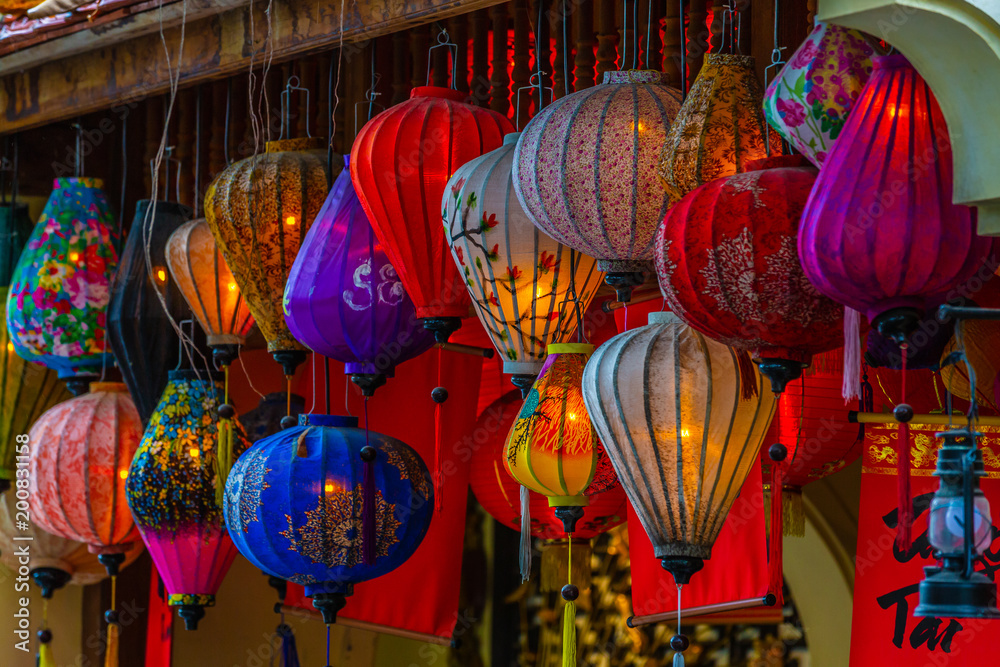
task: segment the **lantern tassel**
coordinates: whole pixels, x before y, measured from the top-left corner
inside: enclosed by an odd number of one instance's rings
[[[283,623],[278,626],[277,631],[281,639],[281,646],[280,651],[282,667],[302,667],[298,655],[296,641],[293,630],[289,625]]]
[[[540,588],[542,592],[558,592],[569,576],[577,584],[580,589],[586,589],[590,587],[592,578],[591,567],[591,561],[592,549],[588,541],[575,542],[573,546],[574,554],[570,562],[565,551],[569,548],[568,539],[551,540],[544,542],[541,549],[542,557],[541,563]],[[571,572],[567,571],[568,566],[572,568]]]
[[[108,623],[107,644],[105,654],[105,667],[118,667],[119,663],[119,627],[117,623]]]
[[[521,520],[520,551],[519,563],[522,582],[526,582],[530,578],[530,574],[532,565],[532,552],[530,524],[531,524],[529,491],[527,487],[521,485],[520,490]]]
[[[896,546],[900,551],[908,552],[912,543],[912,525],[914,521],[911,494],[909,431],[908,422],[901,421],[898,435],[897,452],[897,472],[898,514]],[[901,403],[906,404],[906,365],[908,349],[905,342],[901,346]]]
[[[37,657],[37,667],[55,667],[55,663],[50,645],[52,638],[52,634],[48,622],[48,599],[43,599],[43,629],[48,633],[39,633],[39,647]],[[42,635],[47,634],[47,636]]]
[[[673,658],[673,667],[685,667],[685,661],[684,657],[682,653],[676,652]]]
[[[784,464],[774,460],[772,467],[771,499],[770,514],[769,550],[770,592],[776,596],[778,606],[783,604],[782,594],[783,588],[783,508]]]
[[[576,644],[576,613],[575,594],[567,599],[564,610],[563,629],[563,640],[562,667],[577,667]],[[569,572],[567,589],[572,588],[572,535],[567,535],[568,544],[567,565]],[[566,599],[566,593],[562,596]]]
[[[842,395],[845,402],[860,397],[860,376],[861,354],[860,327],[860,312],[845,306],[844,311],[844,357],[842,383]]]
[[[749,400],[753,398],[757,395],[757,378],[754,366],[749,354],[745,350],[740,350],[736,353],[740,376],[741,394],[741,399],[745,400]]]
[[[217,506],[222,507],[224,502],[225,485],[232,466],[233,436],[233,428],[232,419],[220,417],[217,427],[217,441],[215,463],[215,498]],[[228,406],[229,368],[229,364],[223,366],[224,376],[224,397],[223,404]]]
[[[38,658],[38,667],[56,667],[51,648],[49,643],[43,643],[39,645]]]

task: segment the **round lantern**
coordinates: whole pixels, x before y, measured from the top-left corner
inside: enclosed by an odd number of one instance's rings
[[[225,514],[228,530],[240,552],[264,572],[302,585],[327,624],[335,622],[336,615],[353,591],[353,584],[380,576],[395,569],[413,554],[426,534],[433,512],[433,486],[429,471],[417,453],[399,440],[357,428],[357,418],[322,415],[300,415],[300,424],[258,442],[237,461],[227,484]],[[363,536],[366,521],[372,529]]]
[[[21,358],[42,364],[58,372],[74,393],[81,394],[102,366],[115,363],[105,348],[105,319],[109,296],[109,283],[119,260],[115,248],[117,237],[101,180],[91,178],[58,178],[40,219],[15,269],[7,299],[7,324],[12,343]]]
[[[598,259],[598,268],[608,272],[606,281],[619,290],[619,300],[628,301],[633,286],[642,282],[640,272],[650,270],[656,231],[670,203],[656,177],[656,163],[669,128],[680,108],[681,92],[664,84],[663,74],[653,71],[605,71],[604,83],[557,99],[537,114],[523,131],[515,150],[512,169],[515,193],[531,220],[549,236],[575,250]]]
[[[820,169],[843,127],[872,71],[872,56],[876,53],[863,34],[856,30],[817,21],[811,33],[768,86],[764,96],[763,109],[768,122],[796,150]]]
[[[346,372],[368,397],[392,375],[397,365],[424,352],[434,344],[434,336],[417,322],[413,305],[381,245],[377,240],[352,183],[349,171],[345,168],[338,177],[312,228],[308,232],[290,273],[284,296],[285,319],[294,337],[315,352],[344,362]]]
[[[265,153],[233,163],[217,176],[207,190],[204,207],[206,219],[237,285],[268,345],[268,349],[289,377],[305,359],[307,350],[292,337],[285,323],[282,302],[286,280],[303,238],[319,212],[327,193],[328,169],[324,142],[318,139],[292,139],[268,142]]]
[[[514,375],[513,382],[526,391],[541,370],[548,344],[565,342],[575,332],[603,277],[594,260],[550,238],[533,225],[515,195],[511,170],[518,132],[506,135],[502,147],[464,165],[451,178],[442,203],[445,213],[446,237],[482,323],[497,350],[504,357],[504,372]]]
[[[865,315],[879,332],[902,343],[916,327],[928,299],[940,296],[973,275],[993,251],[993,240],[976,235],[974,209],[952,203],[952,155],[944,118],[927,84],[902,55],[873,58],[874,70],[815,184],[801,220],[798,247],[803,271],[820,292]]]
[[[98,553],[110,573],[115,575],[124,555],[139,538],[125,499],[125,483],[129,465],[140,441],[142,430],[140,417],[124,383],[95,382],[90,385],[90,392],[55,406],[41,416],[29,432],[32,450],[29,468],[29,488],[32,505],[32,518],[42,529],[59,536],[85,543],[93,553]]]
[[[672,311],[693,328],[725,344],[750,351],[776,393],[783,391],[786,382],[798,376],[814,354],[832,349],[842,342],[842,307],[820,294],[808,281],[800,268],[796,247],[799,218],[818,172],[801,157],[775,157],[749,164],[747,172],[709,183],[688,194],[666,215],[657,246],[657,271],[662,292]]]
[[[214,606],[215,596],[237,552],[224,527],[222,501],[226,478],[233,461],[250,446],[239,422],[235,423],[232,444],[220,446],[217,411],[223,388],[217,378],[191,370],[170,371],[169,381],[147,427],[129,470],[126,488],[127,500],[142,538],[165,585],[169,606],[176,606],[188,630],[196,629],[205,607]]]
[[[771,393],[759,390],[753,398],[743,399],[742,378],[736,351],[687,327],[673,313],[650,313],[648,325],[618,335],[600,347],[587,364],[583,378],[583,392],[587,408],[625,491],[654,547],[654,553],[679,584],[685,584],[711,555],[711,550],[729,510],[758,455],[774,411],[775,399]],[[759,384],[760,377],[754,372],[753,381]]]
[[[461,278],[448,256],[446,241],[440,230],[442,213],[439,207],[449,178],[461,165],[500,146],[504,135],[514,129],[508,119],[493,111],[465,103],[467,95],[458,91],[436,87],[417,87],[412,90],[410,100],[394,106],[372,118],[361,130],[353,145],[351,156],[351,174],[358,196],[376,235],[424,324],[442,342],[461,325],[460,319],[468,316],[470,304]]]
[[[181,321],[190,317],[188,307],[168,272],[165,249],[168,238],[182,224],[191,218],[193,212],[187,207],[173,202],[142,200],[138,205],[111,288],[107,317],[108,338],[123,377],[144,423],[148,421],[167,383],[168,369],[177,366],[179,342],[175,328]]]
[[[716,179],[745,171],[748,162],[768,157],[766,135],[771,132],[770,143],[776,153],[780,154],[780,137],[766,124],[761,108],[763,99],[761,87],[756,75],[754,57],[726,54],[709,54],[667,134],[657,170],[673,203],[697,187]]]
[[[206,334],[208,346],[213,350],[213,355],[220,365],[227,365],[236,359],[240,346],[244,345],[254,321],[240,290],[221,253],[207,223],[203,218],[184,223],[168,238],[165,254],[171,277]]]

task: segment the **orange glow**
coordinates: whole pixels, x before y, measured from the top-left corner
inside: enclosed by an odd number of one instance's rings
[[[326,493],[332,493],[334,489],[334,486],[332,482],[326,482],[325,486],[324,488]]]
[[[8,342],[6,346],[7,352],[9,353],[13,353],[14,351],[14,346],[12,342]]]
[[[125,469],[123,469],[119,471],[119,475],[120,479],[124,480],[126,479],[128,475],[128,471]]]
[[[75,252],[71,252],[73,253],[70,253],[69,257],[72,262],[76,262],[79,261],[80,255],[79,257],[79,253]]]
[[[288,216],[285,221],[286,225],[290,226],[294,226],[296,223],[296,218],[293,216]]]
[[[197,448],[193,448],[193,447],[189,449],[189,455],[193,458],[198,458],[200,454],[199,449]]]
[[[237,289],[237,285],[233,282],[229,282],[228,285],[228,290],[231,292],[235,292]]]
[[[691,434],[689,429],[682,429],[681,432],[681,436],[684,438],[690,437]]]
[[[166,272],[164,269],[161,268],[156,270],[156,275],[157,279],[161,284],[166,282],[167,277]]]

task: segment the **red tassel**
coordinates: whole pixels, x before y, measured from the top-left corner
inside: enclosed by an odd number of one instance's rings
[[[897,460],[898,520],[897,527],[896,548],[905,553],[909,551],[912,543],[912,525],[914,521],[911,493],[909,431],[908,423],[901,421],[898,435]],[[901,347],[901,402],[906,404],[906,363],[908,351],[905,342]]]
[[[784,462],[773,461],[772,466],[771,499],[770,516],[769,555],[770,591],[777,599],[776,606],[783,606],[783,503],[782,492],[784,481]]]
[[[746,351],[740,350],[736,353],[740,376],[741,392],[741,399],[745,400],[749,400],[757,395],[757,377],[752,360]]]

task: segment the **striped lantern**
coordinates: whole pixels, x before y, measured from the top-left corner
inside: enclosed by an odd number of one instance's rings
[[[504,358],[504,372],[515,376],[513,382],[526,390],[541,370],[548,344],[561,343],[573,336],[604,275],[596,267],[596,261],[552,239],[534,226],[515,196],[511,168],[519,132],[506,135],[502,147],[470,162],[457,170],[449,182],[442,204],[445,214],[446,235],[453,256],[474,303],[480,320],[497,350]]]
[[[679,584],[685,584],[708,558],[728,512],[757,457],[774,412],[775,398],[761,387],[760,376],[754,373],[756,395],[742,399],[741,374],[736,351],[697,332],[671,313],[649,313],[649,325],[622,333],[602,345],[588,362],[583,377],[584,401],[613,465],[637,515],[653,544],[655,554]]]
[[[651,271],[655,233],[670,203],[656,177],[656,165],[669,128],[680,107],[681,93],[663,83],[663,74],[653,71],[606,71],[604,83],[560,98],[539,112],[526,127],[515,148],[512,168],[515,192],[529,218],[548,235],[568,247],[598,259],[598,268],[609,273],[605,281],[619,289],[619,299],[629,300],[632,287],[642,281],[637,272]]]

